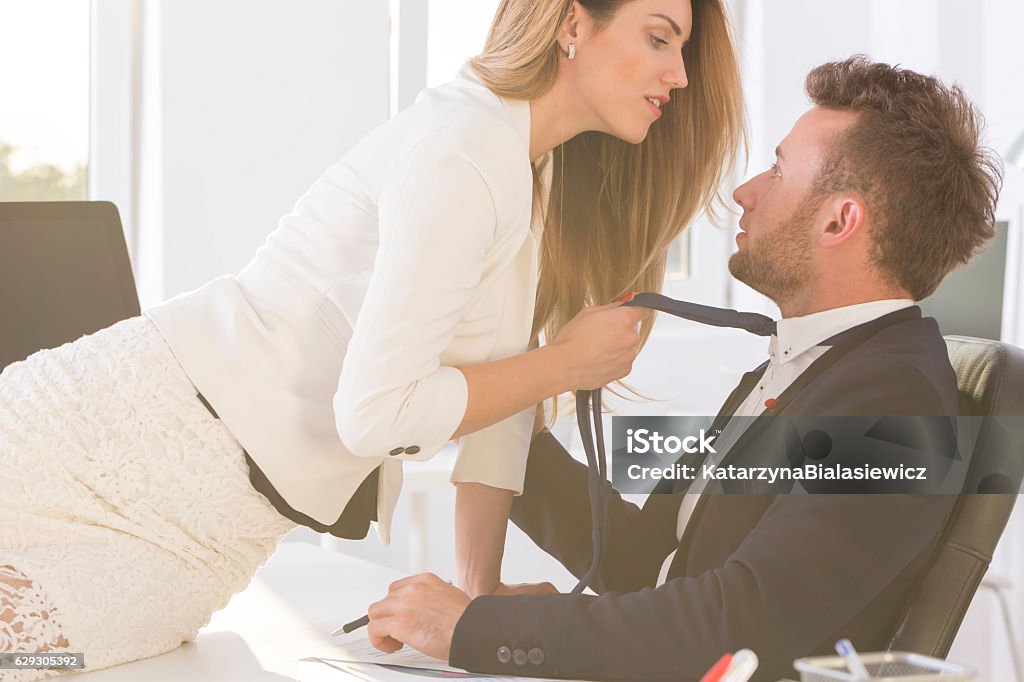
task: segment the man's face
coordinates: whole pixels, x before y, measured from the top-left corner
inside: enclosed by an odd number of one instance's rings
[[[734,277],[780,304],[795,299],[814,285],[817,278],[815,260],[816,226],[824,219],[825,197],[815,196],[811,189],[832,142],[855,118],[854,114],[816,107],[803,114],[776,150],[776,161],[771,167],[735,190],[734,199],[743,209],[740,225],[742,231],[736,238],[738,250],[730,259],[729,268]]]

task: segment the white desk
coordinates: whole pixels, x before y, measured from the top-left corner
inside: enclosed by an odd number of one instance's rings
[[[284,542],[267,564],[259,570],[252,584],[232,599],[226,608],[214,615],[209,625],[201,630],[196,640],[162,655],[90,673],[56,678],[77,682],[285,682],[297,679],[298,658],[307,650],[331,645],[332,639],[326,635],[341,624],[362,616],[369,604],[383,596],[390,582],[403,576],[399,572],[307,543]]]
[[[295,680],[299,656],[304,650],[330,644],[329,632],[343,623],[361,617],[369,604],[383,596],[389,583],[403,576],[393,570],[305,543],[283,543],[248,588],[234,597],[226,608],[214,615],[209,625],[201,630],[196,640],[163,655],[90,673],[58,678],[86,682],[181,682],[246,682]]]

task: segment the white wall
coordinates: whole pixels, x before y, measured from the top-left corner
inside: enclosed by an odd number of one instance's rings
[[[142,166],[143,202],[136,261],[143,307],[196,287],[218,275],[239,271],[313,181],[367,131],[388,118],[387,3],[379,2],[252,0],[151,0],[146,3]]]

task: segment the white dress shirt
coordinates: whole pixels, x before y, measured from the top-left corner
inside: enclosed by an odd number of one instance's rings
[[[421,92],[414,105],[371,132],[314,183],[238,276],[223,276],[194,291],[147,310],[192,381],[289,505],[323,524],[333,524],[360,483],[379,465],[378,536],[387,544],[394,507],[402,485],[402,462],[428,460],[449,440],[464,416],[468,398],[466,378],[455,366],[495,360],[528,351],[536,294],[541,223],[534,205],[529,102],[496,97],[466,65],[453,83]],[[452,481],[475,481],[521,493],[533,422],[533,407],[461,439]]]
[[[812,364],[827,352],[831,347],[818,344],[851,328],[915,304],[911,299],[886,299],[832,309],[800,317],[785,318],[777,321],[777,332],[770,337],[768,366],[758,382],[733,414],[737,417],[758,417],[766,410],[765,401],[779,396]],[[716,441],[717,455],[709,454],[704,464],[714,467],[723,459],[752,421],[751,419],[733,419],[727,424]],[[684,496],[679,511],[676,530],[677,540],[681,540],[706,483],[705,479],[698,479]],[[663,585],[675,553],[674,549],[665,560],[660,570],[657,585]]]

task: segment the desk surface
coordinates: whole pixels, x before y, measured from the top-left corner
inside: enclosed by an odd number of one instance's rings
[[[297,680],[298,659],[305,651],[332,645],[332,640],[327,634],[341,624],[363,615],[368,605],[383,596],[390,582],[403,576],[397,571],[303,542],[283,542],[247,589],[233,597],[226,608],[215,614],[195,640],[159,656],[73,677],[76,682],[180,682],[256,682]]]
[[[403,576],[397,571],[302,542],[283,543],[246,590],[234,596],[225,609],[216,613],[194,641],[160,656],[73,677],[78,682],[155,682],[188,680],[196,682],[247,682],[295,680],[299,656],[306,650],[332,644],[328,633],[341,624],[364,614],[368,605],[383,596],[390,582]]]

